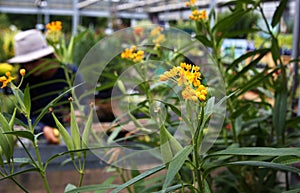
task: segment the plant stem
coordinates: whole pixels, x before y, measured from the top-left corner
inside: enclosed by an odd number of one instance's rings
[[[201,110],[200,114],[198,116],[198,123],[197,128],[194,135],[192,143],[193,143],[193,162],[195,166],[194,171],[196,178],[194,186],[197,186],[194,188],[199,188],[200,192],[203,192],[203,185],[200,168],[199,157],[198,150],[199,152],[200,144],[202,141],[203,132],[202,129],[201,129],[204,117],[204,106],[202,103],[200,106]]]
[[[18,187],[24,191],[24,192],[29,193],[29,191],[16,180],[12,177],[11,179]]]

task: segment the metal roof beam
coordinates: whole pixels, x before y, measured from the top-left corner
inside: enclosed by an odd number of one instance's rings
[[[6,13],[25,14],[44,14],[57,15],[61,15],[72,16],[73,14],[73,10],[69,9],[47,9],[27,8],[7,7],[0,7],[0,13]],[[95,11],[89,10],[79,10],[79,15],[82,16],[101,17],[110,17],[110,14],[108,10],[107,11],[101,10],[102,11],[96,10]],[[122,11],[117,13],[116,12],[116,16],[120,18],[137,19],[147,19],[148,15],[145,13],[135,13]]]
[[[100,0],[86,0],[81,2],[80,1],[77,5],[77,8],[80,9],[82,9],[88,6],[98,2]]]
[[[116,6],[116,10],[121,11],[119,10],[133,9],[133,8],[145,6],[150,5],[156,3],[162,2],[162,0],[146,0],[142,1],[138,1],[134,2],[126,3],[119,5]]]

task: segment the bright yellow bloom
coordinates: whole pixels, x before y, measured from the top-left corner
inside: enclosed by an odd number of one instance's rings
[[[168,71],[164,72],[164,74],[160,75],[160,81],[165,81],[169,79],[173,80],[173,81],[177,82],[178,86],[184,86],[184,88],[182,92],[182,97],[187,100],[199,101],[204,101],[206,100],[207,92],[207,88],[203,85],[201,83],[201,78],[200,67],[189,64],[183,62],[179,65],[181,66],[176,66],[171,69]]]
[[[53,32],[57,32],[62,30],[62,22],[60,21],[53,21],[51,22],[46,25],[46,29]]]
[[[19,72],[22,77],[25,76],[26,72],[26,70],[24,69],[20,69],[20,71]]]
[[[187,7],[194,6],[196,4],[196,0],[191,0],[186,2],[185,3],[186,8]]]
[[[126,48],[121,54],[121,58],[126,59],[127,59],[131,60],[135,62],[139,62],[143,60],[144,56],[144,51],[140,50],[137,50],[136,46],[132,46],[131,48]]]
[[[12,77],[10,72],[6,72],[5,75],[6,76],[1,76],[0,79],[0,81],[2,84],[1,88],[3,88],[7,86],[8,84],[9,83],[16,78]]]
[[[205,20],[208,18],[206,10],[199,11],[197,10],[193,10],[192,13],[193,14],[188,17],[192,20],[198,21]]]
[[[156,49],[160,47],[160,43],[164,42],[165,40],[165,35],[161,33],[164,29],[161,27],[157,27],[153,29],[150,33],[151,39],[152,37],[152,42],[153,42],[155,46],[154,49]]]

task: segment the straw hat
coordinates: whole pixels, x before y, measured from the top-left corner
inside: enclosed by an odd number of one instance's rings
[[[14,39],[15,39],[14,45],[15,53],[15,57],[12,58],[7,61],[9,63],[21,63],[19,64],[30,62],[46,56],[54,52],[54,49],[50,46],[47,43],[43,35],[40,31],[35,29],[31,29],[31,30],[24,31],[17,34]]]

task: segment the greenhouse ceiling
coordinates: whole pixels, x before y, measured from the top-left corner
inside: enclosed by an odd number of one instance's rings
[[[77,14],[85,16],[105,17],[109,17],[113,15],[120,18],[143,19],[148,18],[149,14],[156,14],[177,11],[181,12],[186,10],[186,8],[183,0],[62,0],[0,0],[0,12],[5,13],[35,14],[63,15],[72,15]],[[201,8],[208,8],[212,4],[216,4],[217,8],[221,6],[229,0],[202,0],[197,2],[197,5]]]

